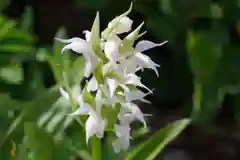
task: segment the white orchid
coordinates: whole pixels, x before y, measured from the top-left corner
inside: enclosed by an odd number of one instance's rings
[[[101,119],[100,115],[99,115],[93,110],[92,109],[89,113],[89,115],[88,119],[87,119],[85,124],[86,134],[86,142],[88,143],[89,138],[95,135],[99,138],[103,138],[105,128],[107,125],[107,120],[103,119]]]
[[[66,44],[61,51],[72,50],[83,55],[85,59],[84,77],[89,77],[92,73],[92,76],[82,92],[73,90],[70,91],[72,100],[70,99],[70,95],[62,88],[60,88],[60,93],[68,101],[74,101],[79,107],[74,112],[68,115],[75,116],[80,116],[84,115],[88,117],[85,122],[86,140],[87,144],[92,135],[102,139],[105,131],[115,131],[116,138],[112,145],[115,152],[128,149],[130,145],[131,135],[131,124],[135,121],[140,121],[146,129],[147,125],[145,119],[148,114],[143,114],[138,106],[133,101],[140,101],[150,103],[145,97],[153,92],[149,88],[142,83],[141,79],[137,74],[138,71],[146,68],[154,70],[158,77],[158,72],[157,67],[160,67],[148,56],[143,54],[144,51],[161,46],[167,42],[160,43],[156,43],[146,40],[141,40],[134,46],[135,41],[139,38],[139,32],[143,24],[143,23],[133,31],[131,31],[133,22],[128,16],[132,6],[128,11],[112,20],[108,25],[107,29],[102,32],[99,31],[99,13],[96,17],[91,31],[86,30],[82,32],[85,34],[85,40],[80,38],[75,37],[70,39],[56,39]],[[125,33],[130,32],[124,39],[119,38],[119,34]],[[139,87],[146,89],[146,93],[137,88]],[[113,118],[110,116],[114,116],[115,121],[110,122]]]
[[[96,91],[98,88],[98,83],[94,75],[90,80],[88,84],[87,89],[89,92],[92,91]]]
[[[64,43],[68,44],[63,48],[61,52],[63,53],[64,52],[67,50],[72,50],[80,54],[83,54],[84,57],[86,62],[85,61],[85,66],[84,75],[85,77],[89,77],[91,73],[95,68],[97,64],[100,60],[93,52],[91,44],[91,32],[86,30],[84,31],[85,35],[85,39],[87,40],[81,39],[83,38],[78,38],[76,37],[68,39],[65,39],[55,38],[59,41],[63,43]]]
[[[129,17],[125,16],[121,18],[117,24],[115,24],[110,22],[108,25],[109,28],[114,28],[113,31],[113,32],[117,34],[121,34],[127,32],[129,32],[131,30],[133,21],[129,18]]]
[[[116,153],[120,152],[121,150],[125,150],[129,148],[130,144],[130,140],[131,138],[130,133],[131,129],[129,125],[115,125],[115,130],[117,138],[113,143],[113,148]]]

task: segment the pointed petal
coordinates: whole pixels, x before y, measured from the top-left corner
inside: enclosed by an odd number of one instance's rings
[[[94,135],[96,131],[95,132],[95,128],[97,124],[97,123],[94,117],[90,115],[86,121],[85,125],[86,137],[86,141],[87,145],[88,143],[89,138],[93,136]]]
[[[133,90],[135,91],[125,92],[125,97],[126,101],[130,102],[135,100],[139,100],[143,99],[146,95],[146,94],[139,90]]]
[[[89,53],[90,52],[90,48],[86,41],[80,38],[71,38],[73,39],[63,40],[60,41],[67,43],[70,43],[68,44],[63,48],[61,52],[63,53],[64,52],[67,50],[71,50],[70,49],[76,52],[82,54],[80,53],[85,53],[85,55],[86,57],[86,53]]]
[[[146,40],[141,40],[143,41],[139,41],[136,45],[135,50],[135,52],[142,52],[150,49],[153,48],[161,46],[166,43],[168,42],[166,41],[165,41],[161,43],[156,43]]]
[[[141,81],[140,77],[139,77],[134,74],[128,74],[128,79],[125,84],[130,84],[137,85],[138,86],[146,89],[150,92],[152,92],[149,88],[142,84]]]
[[[153,69],[155,72],[157,76],[159,76],[158,71],[156,67],[160,67],[161,66],[152,61],[150,57],[139,52],[137,52],[134,56],[135,60],[139,62],[138,63],[142,68],[146,68]]]
[[[110,96],[113,97],[113,96],[118,84],[117,85],[117,81],[114,79],[108,78],[107,81],[107,83],[109,87],[110,92]]]
[[[82,115],[88,115],[89,111],[90,113],[91,107],[89,104],[85,104],[84,106],[80,106],[76,111],[68,115],[71,115],[69,116]]]
[[[108,58],[111,63],[116,65],[116,63],[118,56],[118,46],[116,42],[114,41],[108,41],[105,43],[104,50],[105,54],[107,58]]]
[[[128,109],[131,109],[133,115],[142,123],[143,123],[144,127],[146,128],[147,127],[144,117],[143,113],[141,111],[137,105],[133,103],[127,103],[129,104],[125,104],[130,108]]]
[[[88,42],[92,41],[91,40],[91,32],[87,30],[84,30],[83,32],[85,35],[85,40]]]
[[[89,76],[90,76],[93,69],[92,62],[89,60],[88,60],[85,62],[84,75],[87,79]]]
[[[93,76],[89,82],[87,88],[89,92],[92,91],[96,91],[98,88],[98,84],[96,78]]]
[[[151,101],[147,100],[143,98],[143,99],[140,100],[145,103],[151,104]]]
[[[69,100],[69,95],[62,87],[58,90],[60,90],[60,94],[65,98],[68,100]]]
[[[77,37],[73,37],[73,38],[68,39],[54,38],[57,40],[63,43],[70,43],[81,40],[83,39]]]

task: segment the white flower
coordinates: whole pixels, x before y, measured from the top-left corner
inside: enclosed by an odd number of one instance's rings
[[[117,80],[116,80],[112,78],[106,78],[106,84],[108,85],[110,93],[110,97],[113,97],[115,91],[118,85],[118,84]]]
[[[130,145],[130,139],[127,137],[120,137],[118,138],[114,141],[112,145],[115,153],[119,153],[121,150],[125,150],[124,151],[128,149]]]
[[[85,124],[86,136],[86,142],[88,143],[89,138],[95,135],[96,136],[99,138],[103,138],[104,132],[104,130],[107,125],[107,121],[102,119],[101,119],[100,115],[99,115],[93,110],[92,109],[89,113],[89,115],[88,119],[87,119]]]
[[[70,114],[71,116],[80,115],[87,115],[87,120],[85,121],[86,141],[87,143],[92,136],[96,136],[99,138],[103,138],[105,129],[109,120],[111,120],[110,116],[117,116],[118,123],[114,124],[114,128],[109,128],[114,130],[116,135],[116,139],[112,144],[114,151],[118,153],[122,150],[128,149],[130,145],[131,135],[131,124],[136,120],[141,122],[146,129],[147,125],[145,119],[146,114],[143,114],[138,106],[132,102],[139,100],[150,104],[144,97],[153,92],[141,82],[141,78],[135,73],[146,68],[154,70],[158,77],[158,72],[157,67],[160,67],[148,56],[143,54],[143,52],[155,47],[161,46],[167,42],[160,43],[156,43],[146,40],[139,41],[134,47],[135,40],[139,38],[139,34],[143,23],[122,40],[119,36],[119,34],[130,32],[132,28],[133,21],[127,16],[131,10],[132,5],[129,10],[113,20],[108,24],[108,28],[98,35],[99,21],[99,15],[97,15],[93,25],[93,32],[86,30],[82,32],[85,34],[85,40],[80,38],[75,37],[70,39],[56,39],[66,44],[61,51],[72,50],[83,55],[85,61],[84,76],[88,78],[91,74],[93,75],[83,92],[75,90],[72,90],[69,94],[62,88],[60,88],[60,93],[69,103],[73,101],[80,107]],[[89,98],[87,103],[84,101],[85,93],[93,95],[96,93],[95,98]],[[145,93],[138,89],[138,87],[144,88],[149,91]],[[112,109],[116,109],[118,113],[110,115]],[[100,53],[93,53],[99,51],[95,48],[100,49]],[[95,31],[97,35],[92,35]],[[96,39],[94,43],[92,38]],[[96,70],[97,65],[99,68]],[[106,55],[102,55],[103,52]]]
[[[88,83],[87,89],[89,92],[92,91],[96,91],[98,88],[98,83],[95,77],[96,76],[93,76]]]
[[[64,52],[67,50],[72,50],[80,54],[84,54],[82,55],[87,59],[89,59],[89,53],[91,49],[88,43],[83,39],[76,37],[68,39],[63,39],[57,38],[55,39],[63,43],[64,43],[68,44],[63,48],[61,52],[63,53]]]
[[[145,93],[139,90],[127,91],[129,90],[124,90],[125,100],[126,102],[130,102],[136,100],[140,100],[146,103],[151,103],[151,102],[143,98],[152,92],[146,93]]]
[[[156,43],[146,40],[142,40],[138,42],[135,47],[135,52],[141,52],[157,47],[159,47],[165,44],[166,43],[168,42],[166,41],[165,41],[161,43]]]
[[[74,100],[76,100],[79,105],[79,108],[74,112],[68,115],[74,116],[79,115],[89,115],[89,116],[85,123],[86,137],[86,142],[88,143],[89,138],[95,135],[99,138],[102,138],[104,134],[104,130],[107,124],[107,121],[102,119],[101,116],[101,104],[97,103],[96,104],[96,111],[92,109],[92,107],[88,104],[84,102],[81,94],[77,95],[73,95]],[[62,88],[60,88],[60,92],[64,98],[65,97],[68,101],[69,99],[69,94]]]
[[[86,30],[83,31],[83,32],[85,35],[86,42],[90,43],[91,41],[91,35],[92,35],[90,31]]]
[[[77,92],[76,88],[74,91],[73,89],[72,95],[73,101],[77,103],[79,106],[79,108],[74,112],[68,115],[87,115],[89,112],[91,108],[91,106],[83,101],[81,93],[79,91],[77,94],[76,90]],[[69,101],[70,101],[70,97],[68,93],[62,88],[60,88],[60,94],[64,97]]]
[[[109,23],[108,27],[110,28],[114,27],[113,33],[114,32],[117,34],[126,33],[124,32],[129,32],[131,30],[133,21],[128,17],[126,16],[122,18],[121,18],[117,25],[116,26],[112,26],[112,23]]]
[[[127,73],[134,73],[139,70],[141,69],[143,70],[144,68],[153,69],[155,72],[157,76],[159,76],[158,72],[157,67],[161,67],[153,61],[151,59],[149,56],[142,54],[142,52],[148,50],[152,48],[161,46],[166,43],[167,43],[167,41],[158,44],[150,41],[145,40],[141,40],[143,41],[140,41],[136,44],[133,55],[131,57],[123,59],[120,60],[120,67],[126,70]]]
[[[107,58],[108,58],[110,62],[113,66],[114,67],[116,68],[117,66],[116,62],[118,59],[118,45],[115,41],[111,40],[106,42],[105,41],[104,47],[104,51]]]
[[[120,121],[120,123],[124,124],[128,124],[135,120],[139,120],[144,126],[145,128],[147,127],[144,116],[147,116],[145,115],[144,115],[136,104],[129,102],[122,104],[122,108],[121,109],[118,117]]]
[[[116,135],[118,138],[114,141],[112,145],[113,145],[113,148],[116,153],[118,153],[122,150],[125,150],[129,148],[130,144],[130,140],[131,138],[130,133],[131,129],[129,125],[115,125],[115,131]]]
[[[70,39],[63,39],[55,38],[58,40],[63,43],[67,43],[67,45],[62,49],[62,53],[66,51],[66,50],[70,50],[70,49],[80,54],[83,54],[84,57],[86,62],[85,63],[84,75],[85,77],[89,77],[92,71],[95,69],[96,65],[100,60],[94,53],[91,47],[91,32],[87,31],[84,31],[86,39],[87,40],[84,40],[80,38],[75,37]]]
[[[152,92],[149,88],[142,84],[141,79],[141,78],[136,75],[132,73],[128,73],[130,74],[125,74],[122,80],[123,80],[124,84],[130,84],[141,87],[146,89],[150,92]]]
[[[109,105],[118,103],[119,101],[118,97],[115,95],[111,96],[111,92],[108,86],[109,85],[101,85],[103,84],[100,85],[101,89],[106,97],[107,98],[103,100],[104,105],[105,104],[108,104]]]
[[[80,91],[77,86],[75,87],[71,90],[72,94],[71,92],[72,99],[76,102],[78,102],[79,97],[81,96]],[[61,86],[59,90],[61,95],[62,96],[68,101],[70,101],[70,97],[68,93],[69,92],[66,92]]]

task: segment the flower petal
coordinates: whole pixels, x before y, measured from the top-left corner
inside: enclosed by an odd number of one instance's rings
[[[121,137],[125,136],[126,137],[130,137],[130,131],[131,129],[129,125],[117,125],[116,123],[115,128],[115,130],[117,137]]]
[[[114,95],[111,97],[109,88],[105,85],[100,85],[102,90],[104,93],[104,95],[108,98],[102,103],[106,104],[110,104],[108,105],[113,104],[120,102],[119,101],[119,99],[115,96]]]
[[[156,67],[160,67],[161,66],[152,61],[150,57],[139,52],[137,52],[134,56],[135,60],[139,62],[138,63],[141,67],[146,68],[153,69],[155,72],[157,76],[159,76],[158,71]]]
[[[93,66],[91,61],[90,60],[86,60],[85,65],[84,72],[84,76],[87,78],[90,76],[93,69]]]
[[[113,97],[115,91],[118,85],[116,80],[114,79],[108,78],[106,81],[109,87],[110,92],[110,96]]]
[[[79,40],[80,39],[82,38],[74,37],[72,38],[68,39],[54,38],[57,40],[63,43],[71,43]]]
[[[83,32],[85,35],[85,40],[88,42],[92,41],[91,40],[91,32],[87,30],[84,30]]]
[[[143,123],[144,127],[146,128],[147,127],[144,117],[144,115],[136,104],[132,103],[126,103],[126,106],[130,109],[131,109],[133,115],[142,123]]]
[[[153,91],[146,93],[145,93],[139,90],[127,91],[125,89],[124,93],[126,101],[129,102],[136,100],[140,100],[146,103],[151,103],[151,102],[143,98],[146,96],[153,93],[151,92]]]
[[[127,137],[119,137],[121,138],[117,138],[112,144],[113,148],[115,153],[119,153],[121,150],[125,150],[124,151],[128,149],[130,145],[130,139]]]
[[[118,24],[114,29],[114,32],[118,34],[123,34],[121,33],[129,32],[131,30],[133,21],[128,17],[126,16],[121,19],[120,20]]]
[[[87,89],[89,92],[92,91],[96,91],[98,88],[98,84],[96,78],[93,76],[90,80],[88,84]]]
[[[71,38],[73,39],[63,40],[61,41],[64,42],[69,43],[70,41],[70,44],[66,45],[62,50],[61,52],[63,53],[64,52],[67,50],[71,50],[70,49],[78,53],[85,53],[89,52],[90,49],[89,46],[86,41],[80,38]]]
[[[120,109],[120,111],[118,115],[118,118],[120,122],[120,125],[128,125],[132,123],[135,119],[135,116],[131,114],[129,113],[131,113],[131,109],[124,106],[125,105],[124,103]]]
[[[91,106],[88,104],[83,105],[85,106],[80,106],[76,111],[68,115],[71,115],[69,116],[82,115],[88,115],[91,109]]]
[[[60,90],[60,94],[65,98],[68,100],[69,100],[69,95],[62,87],[58,90]]]
[[[85,125],[86,135],[86,142],[88,143],[89,138],[93,136],[94,135],[95,135],[99,138],[102,138],[104,134],[104,130],[107,125],[107,121],[105,120],[103,120],[99,117],[97,115],[94,110],[91,110],[89,114],[88,120],[87,118]]]
[[[143,41],[139,41],[136,45],[135,50],[135,52],[142,52],[150,49],[153,48],[161,46],[166,43],[168,42],[166,41],[165,41],[161,43],[156,43],[146,40],[141,40]]]
[[[107,41],[104,46],[104,51],[106,56],[112,64],[116,66],[116,62],[118,57],[118,46],[116,42],[111,40],[112,41]]]
[[[133,90],[135,91],[131,91],[129,92],[125,91],[125,98],[127,102],[130,102],[136,100],[140,100],[145,97],[146,94],[139,90]]]
[[[138,86],[146,89],[150,92],[152,92],[149,88],[142,84],[140,77],[139,77],[134,74],[128,74],[127,77],[127,82],[126,80],[125,84],[130,84],[137,85]]]

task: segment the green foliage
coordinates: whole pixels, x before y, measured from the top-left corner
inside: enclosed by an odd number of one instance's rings
[[[125,159],[126,160],[137,160],[141,159],[148,160],[153,160],[157,157],[159,153],[161,153],[165,146],[170,142],[183,131],[190,122],[190,120],[188,119],[182,119],[184,120],[180,120],[173,123],[156,133],[149,139],[145,142],[141,144],[128,154],[127,155]]]

